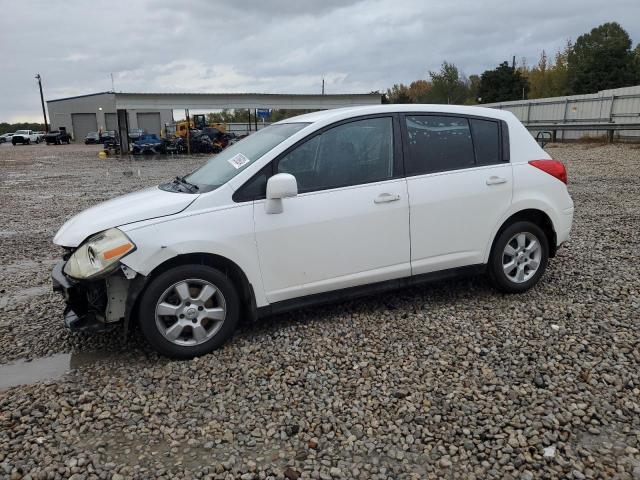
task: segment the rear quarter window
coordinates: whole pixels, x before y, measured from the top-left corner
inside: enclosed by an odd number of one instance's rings
[[[470,121],[473,139],[477,165],[488,165],[501,163],[500,124],[496,121],[476,119],[471,118]]]

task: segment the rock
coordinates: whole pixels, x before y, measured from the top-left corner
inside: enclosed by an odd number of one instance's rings
[[[300,477],[301,473],[298,471],[291,468],[286,468],[283,473],[284,477],[288,480],[298,480]]]

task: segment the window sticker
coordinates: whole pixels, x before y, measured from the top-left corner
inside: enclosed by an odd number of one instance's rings
[[[250,162],[250,161],[251,160],[241,153],[239,153],[227,160],[235,169],[238,169]]]

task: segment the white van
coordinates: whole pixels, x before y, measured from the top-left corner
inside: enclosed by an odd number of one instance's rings
[[[54,288],[66,297],[65,325],[74,330],[102,330],[135,320],[152,346],[165,355],[184,359],[211,351],[230,337],[240,318],[254,318],[295,308],[462,274],[487,273],[499,291],[522,292],[536,284],[559,246],[568,239],[573,217],[573,203],[567,191],[565,167],[542,150],[521,123],[510,112],[476,107],[426,105],[382,105],[321,111],[283,120],[234,144],[187,176],[95,206],[68,220],[53,239],[68,252],[53,271]]]

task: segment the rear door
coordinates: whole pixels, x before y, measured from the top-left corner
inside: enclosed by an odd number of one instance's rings
[[[299,193],[296,197],[283,199],[283,213],[266,214],[264,200],[256,201],[254,207],[256,238],[264,286],[268,301],[272,302],[402,277],[410,276],[409,210],[406,182],[402,175],[398,116],[388,115],[349,121],[329,128],[300,144],[275,161],[273,168],[274,173],[289,173],[296,177]]]
[[[411,263],[413,275],[483,263],[485,254],[491,243],[491,236],[496,224],[508,209],[511,203],[513,178],[508,156],[508,146],[502,146],[507,140],[500,121],[492,119],[436,114],[405,114],[403,118],[403,135],[408,188],[410,203]]]

